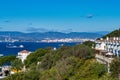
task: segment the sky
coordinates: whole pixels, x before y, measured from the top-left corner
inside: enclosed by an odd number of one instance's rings
[[[112,31],[120,28],[120,0],[0,0],[0,31],[11,31],[30,32],[45,32],[49,31],[68,32],[88,32],[107,31]]]

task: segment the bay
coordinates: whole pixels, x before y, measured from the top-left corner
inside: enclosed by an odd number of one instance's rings
[[[16,42],[12,43],[4,42],[0,42],[0,54],[3,54],[4,56],[13,55],[17,55],[17,53],[23,50],[27,50],[33,52],[38,49],[41,48],[51,47],[55,48],[53,47],[58,48],[64,45],[67,46],[73,46],[80,43],[75,42],[67,43],[62,42],[52,43],[47,43],[43,42],[45,43],[41,42]],[[8,43],[9,45],[10,46],[14,46],[12,47],[8,47]],[[21,45],[24,47],[19,47]]]

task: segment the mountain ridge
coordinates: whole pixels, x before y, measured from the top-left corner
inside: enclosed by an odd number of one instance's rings
[[[15,31],[0,31],[0,39],[4,39],[9,37],[13,39],[26,40],[41,40],[47,38],[52,39],[56,39],[71,38],[86,38],[95,39],[99,37],[102,37],[103,35],[103,34],[95,32],[72,32],[68,33],[58,32],[53,32],[49,31],[51,32],[47,32],[41,33],[41,32],[27,33]]]
[[[120,28],[118,29],[117,29],[103,36],[102,38],[111,37],[120,37]]]

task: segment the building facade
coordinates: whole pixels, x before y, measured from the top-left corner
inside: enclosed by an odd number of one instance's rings
[[[96,48],[95,46],[96,52],[96,56],[95,56],[97,61],[106,65],[107,69],[107,72],[110,73],[110,64],[114,58],[115,57],[120,57],[120,37],[113,37],[109,38],[107,37],[106,39],[102,39],[102,37],[100,40],[96,40]]]
[[[101,39],[96,41],[96,45],[95,49],[98,50],[103,50],[107,51],[107,52],[119,57],[120,55],[120,37],[115,37],[109,38],[107,37],[106,39],[102,39],[101,37]]]
[[[26,50],[24,50],[19,52],[18,51],[18,56],[17,57],[22,60],[23,63],[24,61],[27,57],[29,55],[30,55],[31,52]]]

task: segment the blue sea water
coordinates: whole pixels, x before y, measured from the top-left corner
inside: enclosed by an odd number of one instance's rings
[[[53,47],[54,49],[54,47],[58,48],[62,46],[63,45],[69,46],[73,46],[77,44],[80,44],[75,42],[71,43],[61,43],[63,42],[57,43],[47,43],[33,42],[16,42],[12,43],[2,42],[0,44],[0,54],[3,54],[4,56],[13,55],[17,55],[17,53],[23,50],[27,50],[33,52],[38,49],[40,48]],[[13,46],[13,43],[15,47],[16,46],[23,45],[25,47],[21,48],[20,47],[12,48],[8,47],[7,48],[8,44],[12,44]]]

